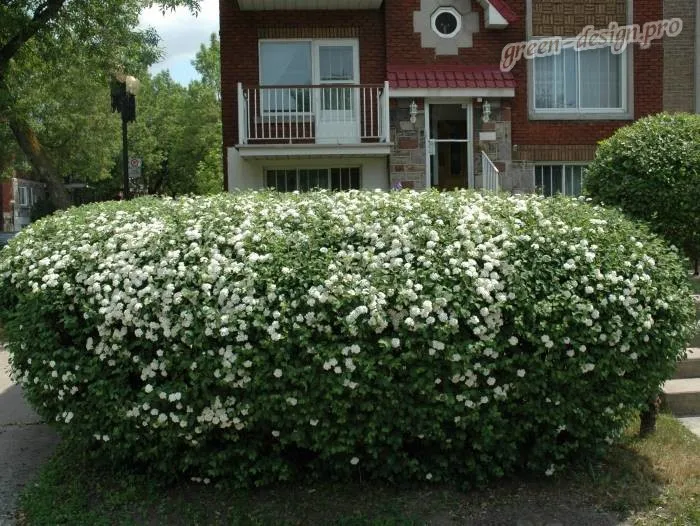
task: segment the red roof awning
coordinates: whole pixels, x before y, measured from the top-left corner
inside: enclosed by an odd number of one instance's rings
[[[498,66],[470,66],[448,65],[431,65],[429,66],[388,66],[387,71],[387,79],[392,89],[415,89],[440,88],[444,89],[495,88],[516,88],[516,82],[511,72],[502,72]]]

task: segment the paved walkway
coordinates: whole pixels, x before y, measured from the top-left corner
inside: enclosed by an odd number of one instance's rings
[[[0,346],[0,526],[9,526],[14,524],[14,517],[18,496],[22,488],[36,473],[40,465],[47,460],[53,451],[58,441],[56,434],[46,425],[41,423],[39,418],[23,399],[20,388],[13,384],[9,376],[8,353]]]

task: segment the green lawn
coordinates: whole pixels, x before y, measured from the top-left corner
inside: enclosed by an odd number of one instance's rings
[[[614,518],[628,518],[633,525],[700,524],[700,441],[671,416],[663,415],[659,418],[657,434],[645,439],[634,437],[635,423],[622,445],[614,447],[604,462],[582,465],[550,479],[519,478],[500,482],[485,490],[463,493],[442,486],[400,487],[362,483],[283,487],[251,491],[233,491],[222,485],[203,486],[190,484],[162,487],[148,480],[147,476],[122,469],[115,471],[90,464],[82,454],[61,446],[35,482],[27,487],[21,501],[20,525],[208,525],[313,524],[362,525],[447,524],[470,523],[477,517],[505,521],[515,511],[520,516],[555,509],[571,510],[594,513],[606,512]]]

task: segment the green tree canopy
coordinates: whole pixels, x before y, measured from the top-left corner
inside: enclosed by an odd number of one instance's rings
[[[51,102],[71,94],[84,100],[100,95],[98,85],[105,86],[110,75],[117,71],[141,72],[158,58],[155,32],[136,29],[140,10],[156,3],[148,0],[4,0],[0,6],[0,122],[9,127],[19,147],[31,164],[36,175],[48,185],[50,195],[59,207],[67,206],[68,200],[61,179],[64,170],[102,173],[102,162],[109,152],[86,156],[77,155],[69,161],[74,165],[60,166],[59,155],[68,143],[65,136],[78,130],[88,136],[100,123],[81,123],[68,100],[61,101],[57,113]],[[198,0],[161,0],[158,4],[166,11],[182,5],[198,11]],[[52,112],[60,114],[52,124],[46,120]],[[102,144],[99,134],[92,136],[94,144]],[[90,113],[83,108],[82,115]]]

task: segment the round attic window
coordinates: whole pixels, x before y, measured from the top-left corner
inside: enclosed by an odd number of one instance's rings
[[[462,16],[455,8],[449,7],[444,7],[435,11],[431,17],[432,27],[433,31],[439,36],[443,38],[451,38],[457,35],[460,31],[462,27]]]

